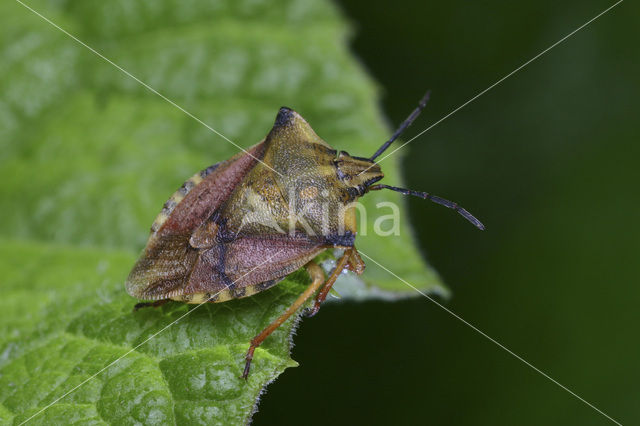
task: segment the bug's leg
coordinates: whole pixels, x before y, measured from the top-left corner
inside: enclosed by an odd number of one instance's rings
[[[347,269],[359,275],[363,273],[366,266],[355,247],[351,251],[351,255],[346,266]]]
[[[155,308],[163,305],[170,301],[170,299],[161,299],[163,300],[159,300],[152,302],[144,302],[138,303],[133,307],[134,312],[142,308],[148,307],[152,307]]]
[[[255,349],[275,330],[302,306],[318,289],[324,283],[324,272],[317,263],[311,261],[305,266],[313,281],[309,286],[282,315],[281,315],[251,340],[249,349],[245,357],[245,365],[242,377],[246,380],[248,376]]]
[[[362,272],[364,263],[358,254],[354,255],[355,248],[348,248],[338,261],[335,268],[316,297],[314,305],[307,313],[309,317],[314,316],[318,311],[322,303],[326,298],[337,278],[348,265],[353,267],[358,271]],[[361,263],[356,263],[358,258]]]

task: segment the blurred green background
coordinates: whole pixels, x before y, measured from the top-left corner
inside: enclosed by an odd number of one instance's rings
[[[640,81],[639,5],[628,0],[401,150],[408,187],[454,199],[484,221],[488,229],[481,233],[448,210],[417,199],[410,201],[411,216],[425,254],[454,293],[445,305],[623,424],[640,423],[640,273],[639,117]],[[381,302],[327,306],[319,316],[301,323],[293,356],[303,367],[288,371],[267,389],[254,424],[482,424],[607,424],[611,422],[424,298],[391,304]],[[432,102],[406,136],[411,137],[614,3],[603,1],[449,2],[353,0],[340,2],[356,29],[351,47],[383,88],[383,109],[394,126],[404,118],[426,87],[433,90]]]

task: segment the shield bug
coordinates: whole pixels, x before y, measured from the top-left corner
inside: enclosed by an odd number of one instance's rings
[[[133,268],[126,282],[126,291],[135,298],[153,301],[137,304],[136,309],[145,306],[158,306],[170,300],[188,303],[216,303],[250,296],[274,286],[287,275],[305,266],[313,282],[283,314],[251,340],[242,377],[247,378],[255,349],[277,328],[315,294],[315,302],[308,314],[315,315],[341,272],[346,268],[360,275],[365,266],[354,244],[357,230],[354,202],[369,191],[387,189],[424,198],[455,210],[478,228],[484,229],[483,225],[467,211],[453,202],[426,193],[376,183],[384,177],[380,167],[375,161],[417,117],[428,101],[428,91],[417,107],[386,142],[369,158],[352,156],[343,151],[336,151],[317,135],[299,114],[284,106],[279,110],[273,127],[264,140],[244,152],[207,168],[191,177],[171,197],[153,223],[150,237],[142,255]],[[323,271],[313,260],[322,251],[335,248],[345,250],[327,279]]]

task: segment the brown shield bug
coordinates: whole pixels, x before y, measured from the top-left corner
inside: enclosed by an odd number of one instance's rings
[[[424,198],[453,209],[481,230],[485,228],[476,218],[455,203],[426,193],[376,183],[384,176],[375,160],[416,119],[430,97],[428,91],[417,107],[388,140],[369,158],[352,156],[343,151],[336,151],[317,135],[303,118],[293,110],[284,107],[279,110],[273,127],[263,141],[227,160],[216,164],[194,175],[167,201],[151,227],[151,234],[143,254],[133,268],[126,282],[126,290],[133,297],[154,302],[140,303],[135,307],[158,306],[170,300],[188,303],[221,302],[254,295],[275,285],[287,275],[305,265],[313,282],[282,315],[251,340],[242,377],[247,378],[255,348],[317,292],[310,315],[315,314],[341,272],[347,268],[361,275],[365,266],[354,245],[357,230],[354,202],[369,191],[387,189]],[[323,271],[313,260],[321,251],[337,248],[345,250],[327,279]]]

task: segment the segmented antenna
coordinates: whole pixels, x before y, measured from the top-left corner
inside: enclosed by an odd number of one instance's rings
[[[465,209],[460,206],[456,203],[427,193],[381,184],[370,186],[368,190],[375,190],[388,189],[407,195],[411,195],[420,197],[454,210],[456,211],[475,226],[481,230],[485,229],[484,225]]]
[[[375,160],[379,156],[408,128],[419,115],[426,105],[429,100],[431,91],[429,89],[424,96],[420,101],[418,106],[397,129],[393,134],[390,139],[383,144],[375,153],[369,160]]]

